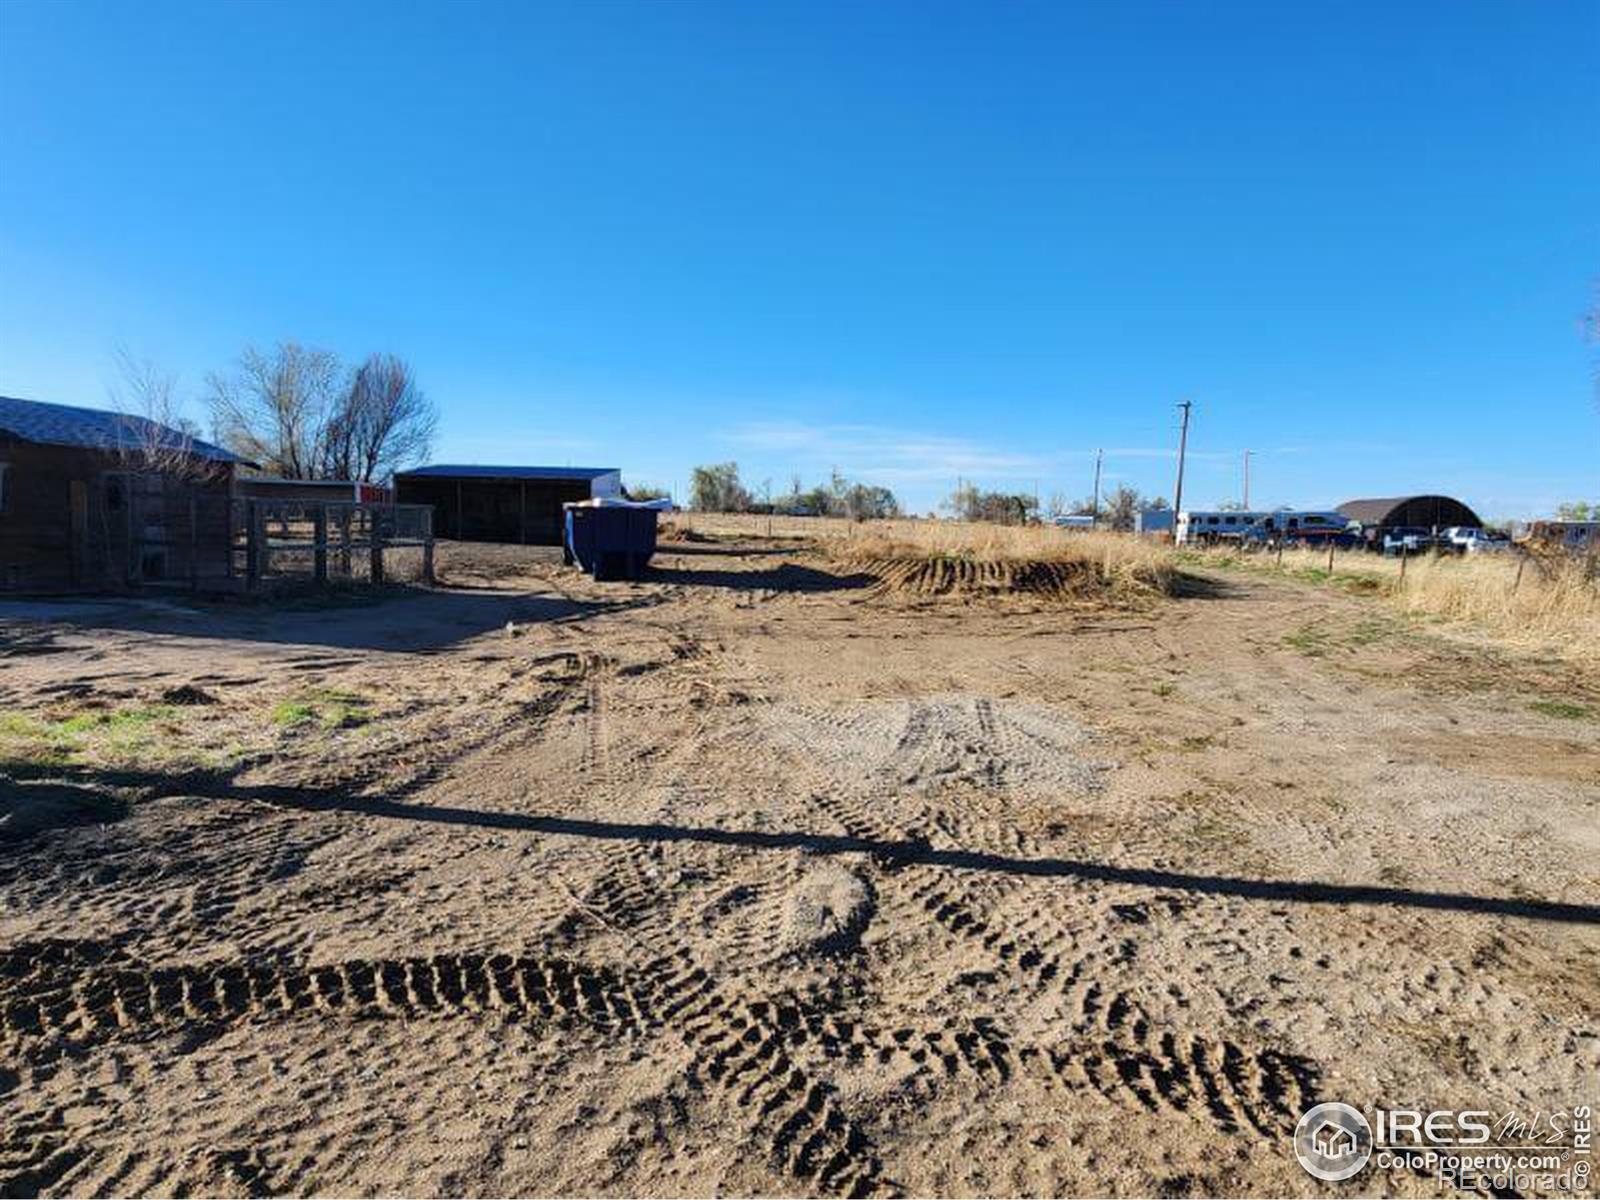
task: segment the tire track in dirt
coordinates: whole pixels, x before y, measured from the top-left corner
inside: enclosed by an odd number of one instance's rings
[[[39,871],[33,855],[0,852],[0,883],[18,902],[65,897],[68,908],[102,928],[180,931],[163,939],[162,954],[182,953],[226,935],[252,944],[264,939],[281,944],[339,895],[339,889],[284,888],[314,855],[336,845],[356,827],[342,810],[359,811],[358,796],[380,790],[387,800],[400,800],[427,790],[477,754],[508,754],[543,737],[550,720],[572,702],[573,694],[610,661],[594,653],[560,654],[558,669],[532,673],[550,660],[520,661],[508,685],[510,703],[459,712],[428,734],[419,734],[378,754],[347,758],[334,767],[321,762],[290,777],[240,783],[236,776],[205,772],[152,778],[140,785],[150,799],[200,800],[162,830],[163,845],[153,854],[138,828],[125,829],[115,844],[64,842]],[[423,834],[394,832],[383,835],[397,850],[405,841],[418,842]],[[436,868],[452,855],[446,847],[431,862]],[[297,809],[318,813],[316,821],[299,819]]]
[[[29,1116],[12,1111],[8,1113],[5,1131],[0,1136],[0,1197],[36,1196],[53,1188],[85,1159],[86,1152],[67,1129],[61,1107],[54,1107],[40,1116]]]
[[[1132,1103],[1151,1111],[1174,1110],[1198,1113],[1202,1106],[1228,1132],[1252,1129],[1263,1136],[1277,1136],[1316,1100],[1320,1069],[1311,1060],[1252,1043],[1169,1027],[1152,1019],[1133,995],[1104,988],[1101,981],[1115,975],[1115,963],[1097,948],[1079,953],[1079,938],[1042,904],[1031,905],[1034,917],[1019,924],[995,919],[996,900],[1022,893],[1024,883],[978,885],[947,869],[924,864],[897,865],[880,886],[880,895],[897,890],[910,920],[931,918],[952,939],[982,950],[1006,977],[1019,981],[1027,995],[1054,995],[1066,1002],[1071,1034],[1052,1046],[1012,1044],[1002,1034],[994,1036],[1031,1075],[1074,1092],[1089,1089],[1116,1103]],[[864,803],[836,797],[814,797],[816,805],[852,836],[880,840],[908,840]],[[1091,904],[1091,894],[1082,888],[1081,902]],[[1180,992],[1174,992],[1180,1007],[1188,1007]]]
[[[759,1017],[741,981],[714,978],[683,946],[667,867],[637,841],[599,842],[562,857],[556,869],[575,905],[567,911],[572,924],[597,923],[622,937],[642,963],[625,970],[650,1030],[673,1035],[696,1054],[690,1077],[710,1094],[725,1098],[766,1151],[774,1167],[813,1192],[858,1196],[893,1192],[869,1139],[839,1101],[832,1088],[789,1054],[786,1032]],[[644,779],[621,779],[610,752],[607,684],[597,675],[590,675],[578,753],[580,770],[598,782],[605,794],[624,784],[641,792]],[[675,634],[668,640],[668,658],[649,669],[666,672],[669,694],[685,696],[691,708],[705,707],[696,700],[717,692],[715,658],[697,639]],[[665,759],[642,761],[653,785],[672,795],[691,789],[707,722],[695,716],[693,729]]]
[[[811,1189],[850,1197],[897,1193],[899,1189],[885,1178],[878,1156],[861,1126],[840,1103],[835,1088],[815,1076],[791,1055],[792,1031],[773,1019],[771,1007],[733,994],[692,961],[686,951],[653,962],[645,969],[665,1002],[657,1013],[698,1055],[690,1069],[691,1079],[728,1095],[754,1129],[763,1131],[773,1164]]]
[[[647,1001],[617,972],[560,958],[501,955],[446,954],[423,958],[352,960],[307,968],[241,960],[153,967],[101,947],[39,941],[0,952],[0,1036],[9,1039],[59,1038],[76,1042],[183,1027],[220,1027],[258,1019],[308,1014],[349,1019],[490,1013],[509,1018],[584,1023],[611,1034],[637,1034],[648,1026]]]

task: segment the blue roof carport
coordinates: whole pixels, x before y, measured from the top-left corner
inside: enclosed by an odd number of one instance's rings
[[[562,504],[620,492],[620,471],[615,468],[436,464],[397,473],[394,478],[397,503],[432,505],[435,511],[434,527],[438,537],[487,542],[562,545],[564,530]]]

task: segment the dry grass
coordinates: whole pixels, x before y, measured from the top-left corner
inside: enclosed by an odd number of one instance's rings
[[[880,522],[863,524],[850,549],[856,555],[920,554],[968,558],[980,562],[1012,563],[1029,561],[1083,563],[1095,564],[1106,577],[1132,573],[1153,582],[1171,575],[1175,559],[1171,550],[1158,544],[1128,535],[1105,532],[1068,531],[1047,527],[1011,527],[977,523],[939,522]]]
[[[662,537],[670,540],[674,534],[683,532],[704,537],[750,538],[755,537],[828,541],[836,539],[849,541],[868,535],[902,536],[904,532],[925,526],[939,527],[951,523],[912,518],[865,522],[833,517],[805,517],[679,512],[665,519],[662,524]]]
[[[1475,556],[1420,556],[1406,561],[1403,579],[1400,560],[1357,551],[1335,552],[1333,570],[1329,572],[1327,551],[1303,550],[1285,551],[1282,570],[1304,580],[1380,595],[1399,609],[1418,616],[1462,624],[1510,645],[1556,651],[1571,659],[1600,659],[1600,588],[1588,576],[1585,563],[1579,559],[1525,560],[1514,554]],[[1216,565],[1274,568],[1277,559],[1268,552],[1241,555],[1233,551],[1210,551],[1200,558]]]
[[[854,522],[840,518],[808,518],[686,513],[673,515],[662,537],[735,538],[766,537],[815,541],[838,560],[879,575],[895,590],[935,593],[1014,590],[1122,602],[1171,593],[1176,576],[1175,557],[1169,547],[1127,535],[1063,530],[1045,526],[1009,527],[989,524],[919,519]]]

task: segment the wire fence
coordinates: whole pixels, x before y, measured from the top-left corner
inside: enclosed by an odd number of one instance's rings
[[[232,502],[230,542],[231,572],[251,590],[297,581],[381,583],[402,580],[432,582],[434,541],[431,506],[289,500],[236,500]]]

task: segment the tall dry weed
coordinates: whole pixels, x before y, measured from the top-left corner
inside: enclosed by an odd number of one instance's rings
[[[962,558],[981,563],[1028,563],[1085,564],[1099,580],[1121,594],[1171,593],[1177,575],[1172,549],[1131,535],[1059,529],[1047,526],[999,526],[994,524],[905,518],[862,522],[836,518],[770,517],[760,515],[681,513],[672,515],[673,529],[703,536],[804,538],[819,541],[836,557],[858,562],[924,556]]]
[[[1600,660],[1600,590],[1584,560],[1564,557],[1538,559],[1515,553],[1476,556],[1428,555],[1407,559],[1403,571],[1400,560],[1356,551],[1334,553],[1333,583],[1362,582],[1403,612],[1468,626],[1508,645],[1556,651],[1569,658]],[[1305,549],[1284,552],[1282,567],[1302,577],[1321,578],[1327,569],[1327,552]],[[1244,555],[1219,550],[1206,556],[1219,563],[1269,568],[1277,563],[1271,552]]]

